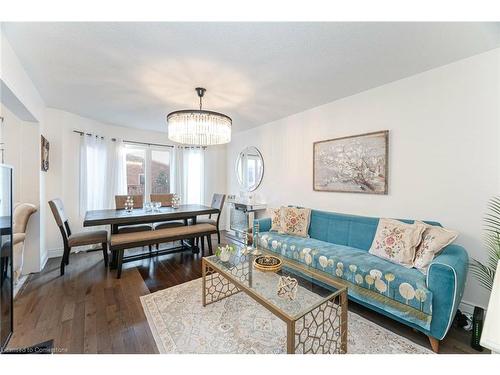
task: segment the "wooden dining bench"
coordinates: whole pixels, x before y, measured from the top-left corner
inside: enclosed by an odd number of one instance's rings
[[[120,233],[111,235],[110,247],[110,251],[115,254],[117,273],[117,278],[121,278],[122,265],[124,261],[124,251],[128,249],[155,244],[159,243],[193,239],[206,237],[209,250],[212,253],[211,235],[217,233],[217,228],[213,225],[205,223],[176,227],[160,229],[152,231],[144,232]],[[132,261],[137,259],[129,256],[126,261]]]

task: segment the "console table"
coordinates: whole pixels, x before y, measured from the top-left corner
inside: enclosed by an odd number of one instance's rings
[[[233,200],[227,200],[230,205],[230,229],[229,233],[237,240],[243,243],[249,229],[252,228],[254,218],[257,212],[265,210],[267,207],[267,205],[263,203],[256,203],[243,201]]]

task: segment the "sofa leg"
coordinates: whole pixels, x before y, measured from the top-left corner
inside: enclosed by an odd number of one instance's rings
[[[439,353],[439,348],[440,340],[437,339],[431,336],[428,336],[430,344],[432,349],[435,353]]]

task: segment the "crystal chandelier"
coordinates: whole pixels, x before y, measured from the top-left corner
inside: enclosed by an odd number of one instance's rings
[[[184,144],[205,146],[229,143],[231,139],[231,130],[232,122],[231,118],[223,114],[217,112],[202,110],[202,99],[207,89],[199,87],[195,89],[199,98],[199,110],[194,109],[174,111],[167,115],[167,121],[168,135],[169,139],[175,142]]]

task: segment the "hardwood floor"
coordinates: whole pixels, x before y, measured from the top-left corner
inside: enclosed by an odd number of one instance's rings
[[[64,277],[59,276],[59,258],[50,259],[42,273],[31,275],[15,301],[15,311],[14,334],[9,344],[9,348],[22,348],[53,339],[55,351],[62,353],[158,353],[139,299],[140,296],[189,281],[201,277],[201,257],[188,252],[171,254],[156,258],[142,260],[125,264],[121,279],[115,279],[115,272],[105,269],[101,252],[72,254]],[[350,301],[348,309],[421,345],[430,348],[427,337],[421,333],[390,319],[380,315]],[[440,353],[478,353],[470,347],[470,333],[452,327],[445,339],[441,342]],[[223,236],[222,243],[232,241]],[[212,243],[216,244],[215,235]]]

